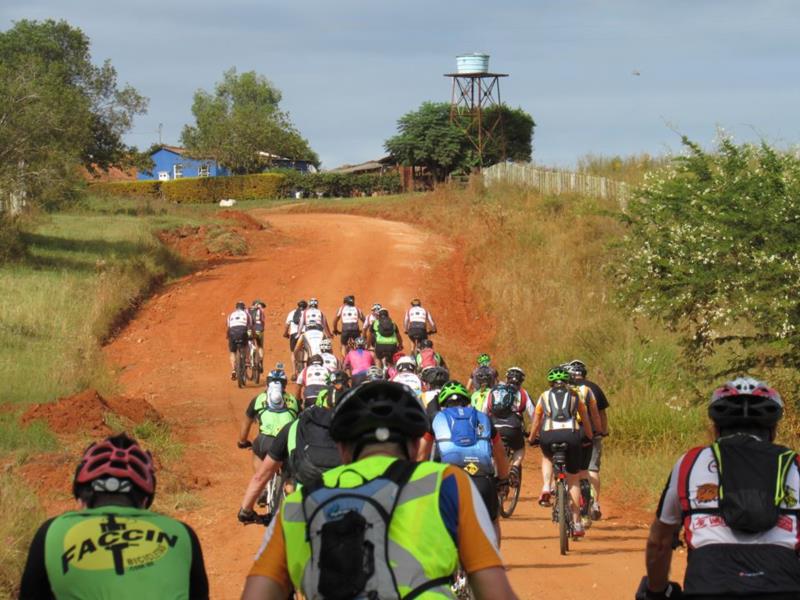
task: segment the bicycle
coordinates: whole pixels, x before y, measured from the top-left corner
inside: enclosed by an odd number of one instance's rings
[[[280,472],[272,477],[266,486],[264,492],[258,502],[260,506],[264,506],[267,510],[267,514],[272,515],[277,514],[285,494],[284,492],[285,476]],[[261,501],[263,497],[263,504]]]
[[[451,587],[451,591],[457,600],[473,600],[474,596],[470,587],[466,573],[460,563],[458,569],[453,576]]]
[[[508,481],[508,487],[504,493],[498,493],[500,515],[505,518],[511,517],[517,505],[521,490],[521,482],[522,474],[521,469],[514,469],[512,466]],[[503,442],[508,463],[511,464],[514,451]]]
[[[239,388],[245,387],[247,378],[247,346],[244,340],[242,340],[237,343],[236,354],[235,373],[237,384]]]
[[[553,455],[552,461],[554,470],[556,496],[552,516],[553,522],[558,524],[560,548],[561,555],[566,555],[569,549],[569,540],[573,534],[573,529],[566,469],[566,454],[568,447],[568,443],[552,443],[551,448]]]
[[[259,355],[259,350],[258,345],[255,340],[251,338],[248,342],[248,360],[250,371],[249,379],[258,385],[262,372],[263,374],[263,363]]]

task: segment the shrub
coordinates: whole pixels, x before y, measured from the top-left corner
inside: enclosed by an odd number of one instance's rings
[[[26,245],[23,231],[19,219],[0,216],[0,263],[22,258],[25,254],[26,250]]]
[[[161,181],[126,181],[124,182],[102,182],[94,183],[89,186],[90,190],[101,195],[105,195],[128,198],[155,198],[160,196],[161,192]]]

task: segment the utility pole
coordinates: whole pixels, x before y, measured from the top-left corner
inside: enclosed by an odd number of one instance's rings
[[[158,135],[159,145],[162,145],[162,139],[163,123],[159,123],[158,126]]]

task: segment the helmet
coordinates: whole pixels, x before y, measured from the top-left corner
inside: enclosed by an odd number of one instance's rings
[[[385,379],[384,373],[382,369],[374,365],[368,368],[365,375],[365,380],[368,382],[380,381]]]
[[[332,341],[327,338],[323,338],[320,342],[319,346],[321,351],[328,353],[332,351],[333,347]]]
[[[307,308],[308,304],[304,299],[302,299],[297,302],[297,307],[303,309]]]
[[[93,492],[122,493],[132,493],[134,488],[145,497],[145,506],[149,508],[155,494],[156,483],[153,462],[150,452],[143,450],[135,440],[123,433],[92,444],[86,449],[77,468],[73,482],[73,494],[76,499],[90,499]]]
[[[273,382],[280,382],[283,388],[285,388],[287,384],[288,380],[285,371],[278,369],[276,369],[269,372],[266,379],[267,381],[267,386]]]
[[[485,365],[481,365],[476,371],[475,378],[479,384],[492,384],[495,379],[495,375],[493,370],[489,367]]]
[[[559,365],[554,367],[553,367],[548,371],[547,378],[548,382],[553,383],[561,382],[565,382],[565,383],[570,381],[570,374],[563,366]]]
[[[353,295],[348,295],[343,298],[343,303],[351,306],[354,305],[355,300]]]
[[[266,304],[263,300],[259,299],[255,299],[252,303],[253,306],[258,305],[259,305],[263,308],[267,307],[266,306]]]
[[[363,445],[372,441],[380,442],[393,441],[400,442],[417,439],[428,430],[428,418],[418,398],[408,387],[398,383],[379,381],[362,384],[346,393],[338,403],[331,418],[330,433],[333,440],[339,442],[360,441],[362,445],[355,447],[354,458],[357,457]]]
[[[378,312],[378,316],[383,317],[387,317],[389,316],[389,312],[388,309],[384,308],[380,308],[380,309]]]
[[[311,298],[309,299],[308,306],[313,308],[317,308],[319,306],[319,302],[317,298]]]
[[[371,308],[372,312],[376,313],[380,311],[382,309],[382,305],[379,303],[374,303]]]
[[[524,382],[525,378],[525,373],[521,368],[517,367],[512,367],[507,370],[506,374],[506,378],[507,382],[518,385],[520,385]]]
[[[446,382],[439,392],[437,399],[439,405],[441,406],[452,400],[457,400],[469,404],[471,401],[470,395],[468,391],[460,382],[453,380]]]
[[[585,377],[588,371],[586,365],[581,360],[575,359],[568,363],[568,369],[573,376]]]
[[[355,338],[354,343],[356,348],[361,348],[361,349],[365,348],[367,344],[366,340],[363,336],[359,336]]]
[[[433,346],[433,341],[428,338],[422,340],[418,343],[419,347],[423,349],[428,348],[432,348]]]
[[[285,402],[283,394],[283,384],[278,381],[272,381],[267,384],[266,390],[267,400],[269,408],[274,410],[282,408],[285,406]]]
[[[339,370],[328,373],[326,379],[327,385],[341,384],[346,386],[349,382],[349,378],[346,372]]]
[[[783,416],[784,403],[778,392],[770,387],[767,383],[748,377],[740,377],[734,380],[726,382],[712,393],[711,400],[708,410],[709,416],[720,429],[724,429],[739,426],[751,426],[763,428],[772,428]]]
[[[491,358],[489,354],[483,353],[477,357],[477,364],[480,366],[487,366],[491,363]]]
[[[430,387],[432,389],[439,389],[450,380],[449,371],[444,367],[433,367],[424,369],[421,377]]]
[[[246,307],[245,302],[240,300],[241,301],[237,301],[235,305],[235,308],[239,310],[244,310]]]
[[[421,303],[420,299],[416,298],[415,298],[411,300],[411,306],[420,306],[421,304]]]
[[[309,364],[314,364],[323,365],[324,361],[321,355],[317,354],[313,354],[309,359]]]
[[[396,362],[396,368],[398,371],[413,372],[416,370],[416,364],[413,358],[406,356],[404,356]]]

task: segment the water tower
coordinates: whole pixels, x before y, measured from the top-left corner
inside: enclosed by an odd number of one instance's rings
[[[476,149],[478,154],[480,167],[483,166],[484,153],[487,145],[502,128],[501,115],[498,110],[492,117],[486,114],[485,110],[501,106],[500,91],[500,79],[509,75],[489,72],[489,55],[482,52],[457,56],[457,72],[444,75],[452,79],[452,87],[450,120],[465,133]]]

